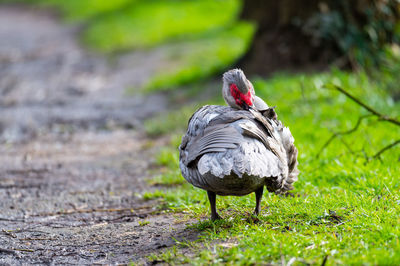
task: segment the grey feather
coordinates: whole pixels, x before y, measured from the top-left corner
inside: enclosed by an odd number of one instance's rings
[[[256,138],[262,142],[267,148],[270,148],[268,137],[268,135],[260,129],[253,123],[249,121],[245,121],[245,122],[239,124],[242,129],[244,130],[243,134],[250,137]]]
[[[187,154],[188,154],[183,162],[185,165],[189,165],[193,161],[203,154],[211,152],[220,152],[226,149],[232,149],[237,147],[237,146],[243,138],[238,131],[233,128],[222,124],[209,127],[200,135],[194,138],[188,146],[187,144],[186,150]]]
[[[292,183],[296,181],[298,173],[297,166],[297,150],[293,144],[293,138],[289,129],[284,127],[280,121],[272,119],[256,110],[239,110],[224,106],[204,106],[194,113],[189,122],[187,132],[183,138],[180,147],[180,165],[182,173],[186,180],[195,186],[222,195],[243,195],[253,191],[254,187],[265,184],[268,190],[279,193],[292,189]]]
[[[270,108],[262,99],[256,96],[251,82],[247,80],[242,70],[235,69],[225,73],[223,77],[223,84],[222,93],[225,101],[229,106],[222,106],[208,105],[198,109],[189,120],[187,132],[182,138],[182,142],[179,148],[180,166],[183,177],[194,186],[208,191],[211,207],[211,219],[216,219],[220,216],[216,213],[215,200],[215,194],[222,195],[235,195],[239,196],[248,194],[256,191],[256,215],[260,210],[260,202],[264,185],[270,192],[281,193],[293,189],[293,183],[297,180],[299,172],[297,168],[297,156],[298,152],[294,144],[294,139],[289,129],[278,120],[274,107]],[[231,84],[235,84],[242,93],[250,91],[253,103],[248,110],[241,110],[245,107],[237,105],[238,96],[231,93]]]
[[[260,97],[256,96],[254,96],[253,104],[256,110],[257,110],[261,112],[266,110],[270,108],[269,107]]]

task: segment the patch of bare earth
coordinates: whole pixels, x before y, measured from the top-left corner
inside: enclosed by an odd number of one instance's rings
[[[77,28],[63,26],[52,16],[44,12],[21,7],[0,5],[0,264],[59,264],[128,263],[132,261],[145,261],[145,256],[176,244],[174,239],[193,239],[197,234],[186,229],[186,225],[177,223],[174,217],[158,209],[155,202],[142,200],[139,195],[148,188],[145,181],[156,148],[146,148],[149,142],[140,130],[142,119],[167,109],[168,103],[164,94],[125,96],[125,88],[141,85],[151,76],[160,57],[160,53],[138,52],[117,57],[111,66],[104,57],[92,55],[80,47],[76,40]]]

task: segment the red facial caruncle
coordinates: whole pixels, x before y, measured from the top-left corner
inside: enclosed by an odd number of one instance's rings
[[[242,107],[244,103],[248,105],[248,106],[252,106],[251,93],[250,89],[246,94],[241,93],[235,84],[231,84],[230,87],[230,92],[236,102],[236,104]]]

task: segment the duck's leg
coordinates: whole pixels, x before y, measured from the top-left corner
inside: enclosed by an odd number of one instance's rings
[[[223,219],[218,215],[216,208],[216,196],[215,192],[207,191],[208,197],[210,203],[211,211],[211,220],[214,221],[219,219]]]
[[[260,213],[261,207],[260,205],[263,194],[263,192],[264,186],[261,187],[255,191],[256,199],[256,206],[254,212],[255,215],[258,215]]]

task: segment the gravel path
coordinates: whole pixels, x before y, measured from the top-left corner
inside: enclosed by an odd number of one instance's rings
[[[45,12],[22,7],[0,6],[0,226],[0,264],[59,264],[128,263],[132,261],[144,261],[147,255],[173,245],[175,239],[191,239],[196,237],[195,233],[185,229],[185,224],[176,223],[174,218],[157,210],[154,203],[141,200],[139,194],[147,189],[145,181],[156,149],[144,148],[152,145],[157,147],[160,143],[152,143],[138,130],[144,118],[166,110],[168,103],[163,94],[125,96],[126,87],[139,87],[151,76],[158,61],[163,56],[161,51],[129,53],[113,59],[112,64],[105,58],[91,54],[81,48],[77,40],[77,28],[63,25],[52,15]]]

